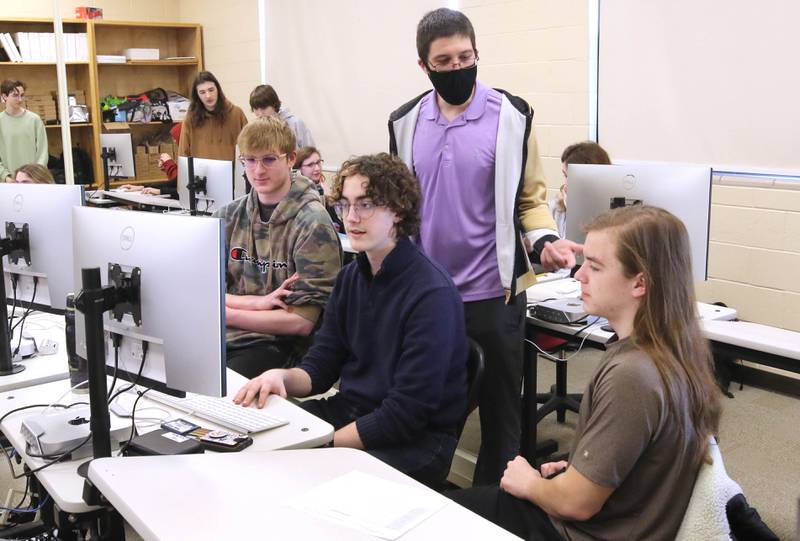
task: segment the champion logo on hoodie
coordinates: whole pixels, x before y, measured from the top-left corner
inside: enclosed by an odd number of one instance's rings
[[[258,259],[249,256],[248,252],[245,248],[239,247],[233,247],[230,251],[230,260],[249,262],[257,266],[260,272],[263,274],[267,273],[270,266],[270,260]],[[271,265],[273,269],[288,269],[288,262],[284,261],[272,261]]]

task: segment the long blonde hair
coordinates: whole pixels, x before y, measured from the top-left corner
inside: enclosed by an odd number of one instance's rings
[[[23,173],[30,177],[33,183],[40,184],[54,184],[54,178],[47,168],[37,163],[30,163],[32,164],[27,164],[20,167],[14,172],[13,178],[15,182],[18,173]]]
[[[670,413],[684,420],[678,424],[696,444],[694,459],[699,463],[706,455],[709,435],[717,435],[721,411],[720,394],[714,378],[713,361],[709,346],[701,331],[696,310],[696,301],[692,277],[689,238],[684,224],[672,214],[660,208],[638,205],[613,210],[598,217],[586,227],[586,231],[610,230],[616,241],[616,254],[627,277],[633,277],[640,273],[644,276],[646,291],[635,317],[631,338],[634,345],[648,354],[657,368],[666,391]],[[678,406],[684,399],[688,405],[688,411],[681,411]]]

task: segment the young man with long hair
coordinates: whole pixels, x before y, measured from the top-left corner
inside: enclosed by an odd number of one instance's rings
[[[227,100],[219,82],[211,72],[205,71],[199,73],[193,82],[190,105],[180,133],[178,155],[230,161],[235,159],[237,137],[247,122],[244,112],[237,106]]]
[[[581,282],[585,311],[607,318],[619,339],[611,344],[594,372],[582,399],[574,441],[567,461],[543,464],[538,471],[520,456],[509,462],[499,487],[482,487],[454,493],[452,498],[523,538],[548,540],[629,539],[674,540],[691,495],[699,467],[707,456],[708,439],[718,431],[721,407],[709,347],[701,332],[696,310],[688,234],[682,222],[664,210],[644,205],[608,211],[590,223],[584,249],[585,262],[575,277]]]

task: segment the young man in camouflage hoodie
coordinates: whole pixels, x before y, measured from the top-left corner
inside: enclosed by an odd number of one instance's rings
[[[286,123],[277,118],[268,118],[246,125],[237,139],[248,180],[252,188],[250,193],[233,201],[214,214],[225,221],[227,265],[226,282],[227,361],[230,367],[246,377],[255,377],[267,369],[293,365],[302,353],[332,290],[335,278],[341,267],[339,243],[331,221],[312,182],[301,176],[291,174],[295,156],[295,136]]]

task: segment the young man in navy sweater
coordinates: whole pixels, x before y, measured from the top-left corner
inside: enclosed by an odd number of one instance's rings
[[[269,394],[302,397],[325,392],[340,379],[339,393],[327,399],[305,401],[302,406],[335,426],[334,446],[360,448],[425,484],[438,482],[446,477],[457,444],[456,427],[466,409],[466,361],[468,350],[461,297],[448,274],[421,252],[408,238],[419,231],[420,192],[417,181],[400,159],[384,153],[356,158],[344,163],[334,185],[332,196],[352,245],[360,255],[340,272],[312,347],[296,368],[268,370],[248,383],[236,395],[234,402],[247,406],[255,401],[262,408]]]

